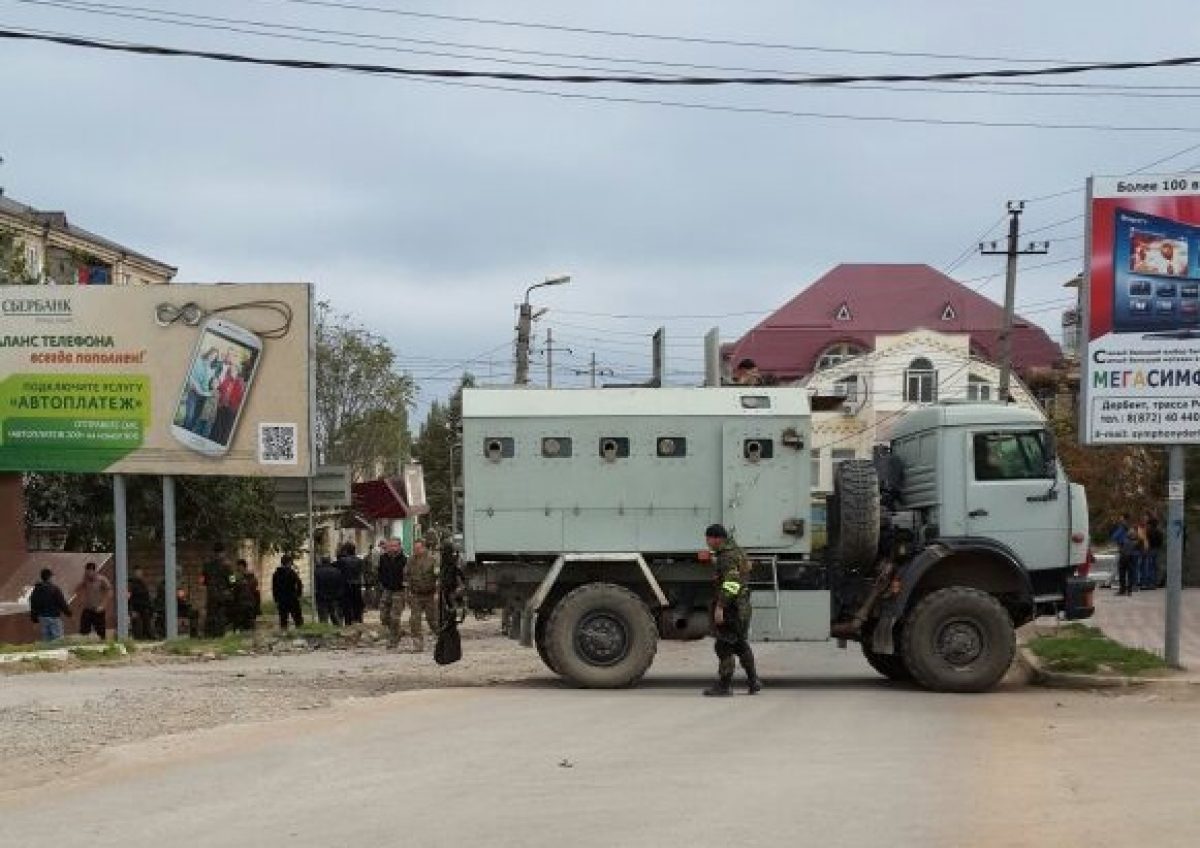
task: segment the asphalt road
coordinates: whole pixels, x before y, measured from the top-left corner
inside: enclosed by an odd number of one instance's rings
[[[334,707],[261,723],[226,726],[109,748],[89,767],[50,786],[0,794],[0,843],[105,846],[674,846],[1107,846],[1200,844],[1196,787],[1200,785],[1200,702],[1166,695],[1054,692],[1012,684],[985,696],[936,695],[882,683],[856,655],[830,646],[760,646],[760,662],[770,688],[760,696],[710,700],[697,695],[713,663],[706,644],[665,646],[651,675],[635,690],[606,692],[570,690],[546,675],[494,688],[433,689],[343,701]]]

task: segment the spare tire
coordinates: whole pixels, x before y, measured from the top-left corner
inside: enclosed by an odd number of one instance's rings
[[[625,587],[606,583],[589,583],[575,589],[562,598],[554,607],[547,621],[544,644],[548,667],[582,688],[618,688],[632,685],[640,679],[652,663],[657,647],[658,631],[650,611],[639,596]]]
[[[827,512],[829,548],[836,562],[845,570],[856,572],[872,572],[876,562],[880,538],[880,495],[878,475],[871,460],[845,460],[835,466],[834,481],[834,493]]]

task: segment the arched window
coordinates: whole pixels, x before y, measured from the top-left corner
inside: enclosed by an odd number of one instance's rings
[[[992,400],[992,387],[988,379],[972,374],[968,376],[967,395],[967,399],[973,401],[982,401],[984,402]]]
[[[908,367],[905,371],[904,400],[911,403],[933,403],[937,398],[937,373],[931,361],[924,357],[918,357],[911,361]]]
[[[817,360],[816,369],[820,370],[833,367],[865,353],[866,349],[851,342],[840,342],[831,345],[824,349]]]

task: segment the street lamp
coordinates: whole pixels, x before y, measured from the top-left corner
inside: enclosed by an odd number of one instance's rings
[[[529,286],[526,290],[523,301],[520,306],[517,334],[516,367],[515,384],[520,385],[526,385],[528,381],[530,338],[532,333],[532,324],[534,316],[530,302],[530,293],[537,288],[563,285],[571,282],[571,275],[559,275]]]

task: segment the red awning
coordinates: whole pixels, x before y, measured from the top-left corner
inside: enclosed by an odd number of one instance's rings
[[[389,477],[353,484],[352,490],[353,511],[372,521],[381,520],[399,520],[423,514],[428,511],[427,507],[413,508],[406,503],[403,496],[403,479],[399,477]]]

